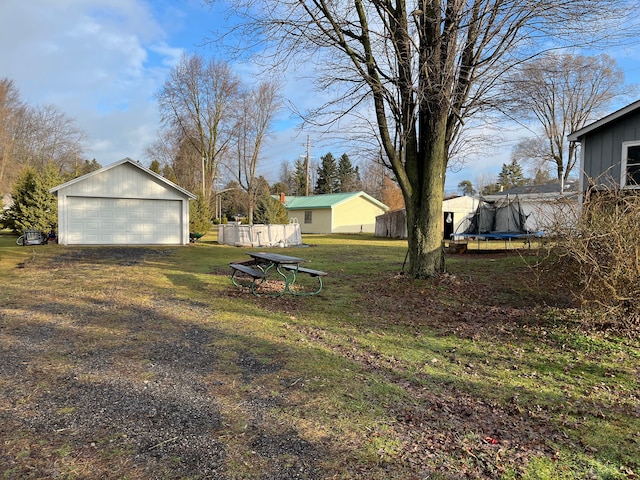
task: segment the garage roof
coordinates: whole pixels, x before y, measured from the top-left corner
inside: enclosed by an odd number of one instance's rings
[[[97,175],[121,165],[127,163],[136,167],[148,174],[156,178],[160,181],[168,186],[168,187],[176,190],[187,196],[188,198],[195,199],[195,195],[149,169],[145,167],[137,161],[133,160],[127,156],[126,158],[89,173],[85,175],[81,176],[50,189],[50,193],[56,193],[60,190],[71,185],[81,182],[92,176]]]

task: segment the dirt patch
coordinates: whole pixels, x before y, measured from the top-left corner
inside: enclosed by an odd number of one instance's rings
[[[93,264],[106,262],[113,265],[124,266],[132,266],[137,265],[145,261],[149,257],[159,257],[173,253],[173,249],[159,249],[143,247],[83,247],[82,249],[70,250],[51,258],[50,265],[55,266],[59,266],[79,264]]]

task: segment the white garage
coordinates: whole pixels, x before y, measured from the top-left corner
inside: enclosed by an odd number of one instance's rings
[[[195,196],[129,158],[125,159],[56,187],[50,191],[58,196],[58,243],[69,245],[180,245],[189,243],[189,200]]]

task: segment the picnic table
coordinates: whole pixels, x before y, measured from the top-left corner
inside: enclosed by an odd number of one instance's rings
[[[240,287],[249,287],[253,295],[258,296],[266,295],[271,296],[281,296],[287,293],[298,296],[319,294],[323,286],[322,277],[328,274],[325,272],[304,267],[300,265],[309,261],[302,258],[273,253],[259,252],[250,252],[251,260],[229,263],[233,271],[231,278],[233,285]],[[305,274],[317,279],[317,284],[313,290],[295,288],[299,274]],[[272,281],[277,287],[271,291],[260,287],[267,283],[269,278],[279,280],[279,285]]]

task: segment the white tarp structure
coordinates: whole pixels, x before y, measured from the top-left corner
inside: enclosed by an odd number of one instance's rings
[[[478,236],[502,238],[530,235],[541,236],[554,235],[566,228],[570,228],[576,223],[580,208],[579,197],[576,193],[570,192],[566,194],[552,193],[546,194],[494,195],[486,196],[482,198],[475,213],[470,219],[468,227],[463,231],[455,232],[453,236]]]
[[[518,200],[520,210],[526,219],[524,230],[553,236],[559,232],[575,226],[581,207],[581,200],[576,187],[572,184],[567,186],[564,192],[519,193],[514,195],[507,195],[506,197]],[[505,195],[488,195],[483,198],[498,204],[506,202]]]
[[[487,234],[507,236],[511,234],[526,234],[531,232],[526,229],[527,216],[522,209],[518,197],[510,198],[508,195],[494,200],[482,199],[479,204],[475,213],[471,219],[467,227],[461,234],[470,235],[482,235]]]
[[[218,227],[218,243],[227,245],[238,246],[263,247],[283,247],[298,246],[302,244],[301,232],[299,224],[273,224],[269,225],[261,224],[250,225],[234,224],[220,224]]]

